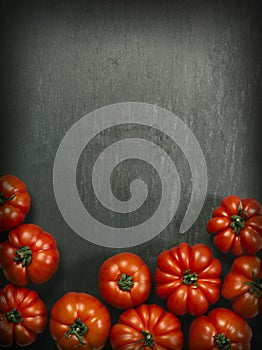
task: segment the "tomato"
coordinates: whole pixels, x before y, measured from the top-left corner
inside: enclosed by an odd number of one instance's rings
[[[207,231],[213,235],[213,241],[215,246],[223,253],[231,252],[234,256],[247,255],[255,255],[262,247],[262,206],[256,201],[254,199],[248,198],[242,200],[237,196],[228,196],[223,199],[220,206],[215,208],[212,213],[212,217],[207,224]]]
[[[19,179],[13,175],[5,175],[0,178],[0,232],[4,231],[9,230],[17,226],[23,222],[30,208],[30,204],[31,200],[25,184]]]
[[[191,247],[187,243],[183,242],[178,246],[164,251],[159,254],[157,260],[157,267],[155,271],[156,294],[163,299],[167,299],[167,306],[170,311],[177,315],[183,315],[187,313],[196,316],[203,314],[208,310],[210,304],[214,304],[219,298],[221,281],[219,277],[222,272],[222,266],[218,259],[214,258],[210,249],[205,244],[196,244]]]
[[[68,292],[57,301],[52,307],[49,325],[50,332],[52,337],[55,341],[56,345],[59,350],[69,350],[73,349],[84,350],[89,350],[94,349],[98,350],[103,348],[108,338],[111,325],[110,315],[106,307],[95,297],[89,294],[81,292]]]
[[[0,244],[0,267],[3,271],[4,276],[12,283],[19,286],[24,286],[31,282],[37,284],[41,284],[49,280],[53,274],[57,271],[59,263],[59,251],[58,251],[55,239],[48,233],[38,226],[33,224],[23,224],[9,232],[8,240],[5,241]]]
[[[222,289],[222,296],[226,299],[231,301],[233,310],[235,311],[245,318],[253,318],[262,312],[262,262],[258,256],[242,256],[235,259],[233,263],[230,271],[225,277]]]
[[[22,287],[15,287],[9,284],[0,290],[0,346],[6,347],[10,347],[15,343],[22,347],[32,344],[36,339],[38,334],[43,332],[47,323],[47,311],[46,306],[35,291]]]
[[[101,295],[105,301],[116,308],[124,309],[136,306],[143,303],[150,295],[152,283],[150,270],[144,261],[140,257],[135,254],[127,252],[123,252],[115,255],[107,259],[100,268],[99,273],[99,290]]]
[[[110,341],[112,349],[131,350],[137,350],[141,349],[145,350],[149,349],[156,350],[163,350],[167,349],[178,350],[183,348],[183,334],[181,330],[181,325],[177,317],[171,313],[166,311],[161,307],[155,304],[142,304],[136,308],[132,308],[124,311],[120,316],[118,323],[113,326],[110,333]]]
[[[195,319],[191,324],[188,335],[189,342],[188,346],[189,350],[247,350],[251,349],[251,342],[253,334],[252,330],[245,320],[242,317],[231,310],[224,308],[215,308],[206,316],[201,316]]]

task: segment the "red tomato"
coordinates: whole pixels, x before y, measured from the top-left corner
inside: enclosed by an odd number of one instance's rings
[[[6,347],[10,347],[15,343],[22,347],[32,344],[36,339],[38,334],[42,333],[46,327],[47,319],[47,311],[46,307],[35,291],[21,287],[15,287],[11,285],[6,285],[0,292],[0,346]]]
[[[131,350],[147,349],[158,350],[172,349],[173,350],[179,350],[183,348],[183,335],[180,323],[176,316],[169,312],[167,312],[159,306],[154,304],[147,305],[143,304],[135,309],[133,308],[127,310],[122,313],[119,319],[119,322],[112,327],[110,335],[110,341],[112,349]]]
[[[55,239],[48,233],[43,230],[38,226],[33,224],[23,224],[9,232],[9,239],[0,244],[0,267],[3,271],[5,277],[12,283],[16,285],[23,286],[27,285],[30,282],[37,284],[41,284],[49,280],[53,274],[57,271],[59,263],[59,252],[57,248]]]
[[[25,184],[19,179],[13,175],[5,175],[0,178],[0,232],[4,231],[9,230],[17,226],[23,222],[30,208],[30,203],[31,201],[29,193],[27,191]]]
[[[135,254],[126,252],[115,255],[106,260],[102,265],[99,271],[99,290],[101,295],[105,301],[116,308],[124,309],[136,306],[143,303],[149,296],[151,291],[151,276],[149,268],[141,258]]]
[[[230,273],[225,277],[222,289],[222,297],[231,301],[233,310],[235,311],[245,318],[253,318],[262,312],[262,262],[258,256],[241,256],[234,260]]]
[[[191,247],[183,241],[178,247],[175,247],[160,253],[157,260],[157,267],[155,272],[156,292],[162,299],[167,299],[167,305],[170,311],[177,315],[183,315],[187,313],[198,316],[206,312],[211,304],[215,303],[219,298],[221,281],[219,277],[222,272],[222,267],[218,259],[213,258],[211,250],[205,244],[196,244]]]
[[[231,310],[223,308],[215,308],[206,316],[200,316],[193,321],[190,327],[188,336],[189,342],[188,346],[189,350],[247,350],[251,349],[251,341],[253,334],[251,329],[245,320],[240,316]]]
[[[68,292],[52,306],[49,327],[51,335],[55,341],[56,345],[59,350],[70,350],[74,349],[83,350],[89,350],[94,349],[98,350],[103,348],[108,338],[111,325],[110,315],[106,307],[96,298],[90,294],[73,292]]]
[[[262,208],[260,204],[253,199],[249,198],[241,200],[239,196],[228,196],[222,200],[221,205],[213,210],[212,217],[207,224],[207,231],[214,236],[213,241],[215,246],[224,253],[231,252],[235,255],[238,256],[246,254],[249,255],[255,255],[262,247]]]

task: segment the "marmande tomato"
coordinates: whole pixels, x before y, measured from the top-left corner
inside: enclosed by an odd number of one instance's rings
[[[95,297],[89,294],[81,292],[68,292],[57,301],[52,307],[49,325],[50,333],[52,337],[55,341],[56,345],[59,350],[70,350],[74,349],[83,350],[90,350],[94,349],[98,350],[103,348],[108,338],[111,325],[110,315],[106,307]]]
[[[38,226],[33,224],[22,224],[9,232],[8,239],[0,244],[0,267],[3,271],[4,276],[12,283],[19,286],[24,286],[31,282],[37,284],[41,284],[49,280],[53,274],[57,271],[59,263],[59,252],[57,248],[56,242],[52,235],[51,235]]]
[[[145,305],[147,304],[142,304],[135,309],[133,308],[127,310],[122,313],[117,324],[112,327],[110,334],[110,342],[113,349],[120,350],[145,350],[149,349],[156,350],[180,350],[183,346],[183,335],[180,323],[176,316],[157,305],[153,304]]]
[[[262,207],[258,202],[251,198],[247,198],[242,200],[237,196],[228,196],[223,199],[220,206],[215,208],[212,213],[212,217],[207,224],[207,231],[213,235],[213,243],[221,252],[225,253],[230,252],[236,256],[245,255],[255,255],[262,247]]]
[[[242,256],[235,259],[233,263],[230,271],[225,277],[222,289],[222,297],[231,301],[233,310],[235,311],[245,318],[253,318],[262,312],[262,262],[258,256]]]
[[[23,222],[30,208],[30,204],[31,200],[25,184],[19,179],[13,175],[5,175],[0,177],[0,232],[9,230],[17,226]]]
[[[219,277],[222,272],[222,266],[218,259],[214,258],[210,249],[205,244],[196,244],[191,247],[183,241],[178,247],[174,247],[159,254],[157,261],[157,267],[155,272],[156,292],[162,299],[167,299],[167,306],[170,311],[177,315],[183,315],[187,313],[196,316],[203,314],[208,310],[210,304],[214,304],[219,299],[221,280]]]
[[[45,305],[41,300],[35,291],[21,287],[15,287],[9,284],[0,290],[0,346],[5,347],[10,347],[15,343],[22,347],[32,344],[36,339],[38,334],[43,332],[47,323],[47,310]]]
[[[149,269],[145,262],[140,257],[135,254],[127,252],[123,252],[115,255],[104,261],[99,271],[99,290],[101,295],[105,301],[116,308],[124,309],[136,306],[143,303],[150,296],[152,282],[151,281],[151,274]]]
[[[189,350],[247,350],[251,349],[251,342],[253,334],[252,330],[246,321],[241,316],[230,310],[225,308],[215,308],[206,316],[200,316],[193,321],[189,329],[188,337],[189,341],[188,346]]]

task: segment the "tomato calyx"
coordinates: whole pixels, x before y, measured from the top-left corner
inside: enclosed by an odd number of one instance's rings
[[[260,298],[262,295],[262,278],[258,278],[255,272],[253,271],[252,270],[253,277],[253,281],[251,282],[244,282],[251,287],[249,291],[252,295],[253,293],[255,297]]]
[[[23,319],[21,313],[15,308],[5,314],[6,319],[10,322],[15,324],[23,321]]]
[[[15,255],[14,259],[16,262],[17,263],[22,263],[22,266],[25,267],[30,264],[30,263],[32,259],[32,253],[31,249],[27,246],[20,246],[18,250],[16,252],[16,257]]]
[[[128,275],[124,273],[122,273],[117,282],[119,287],[122,291],[130,291],[134,284],[133,279],[131,275]]]
[[[64,333],[64,337],[68,339],[72,337],[72,336],[76,336],[78,340],[81,345],[86,345],[85,341],[83,339],[84,335],[87,333],[88,329],[88,327],[84,324],[80,318],[77,318],[74,323],[70,325],[69,329]]]
[[[221,333],[222,334],[217,334],[217,335],[213,337],[216,345],[218,349],[223,350],[229,350],[231,349],[230,344],[230,339],[225,336],[225,334]]]
[[[245,222],[247,221],[248,217],[248,212],[244,211],[243,212],[242,202],[240,201],[238,208],[238,214],[236,215],[232,215],[231,218],[231,222],[230,227],[234,230],[235,234],[239,234],[239,233],[245,226]]]
[[[154,345],[154,339],[151,333],[147,331],[143,330],[141,330],[141,331],[143,338],[140,340],[134,343],[136,344],[143,343],[143,345],[142,349],[147,347],[151,347],[149,348],[152,349]]]
[[[16,195],[13,195],[7,198],[5,198],[3,193],[1,191],[0,194],[0,206],[4,204],[4,203],[9,201],[13,199],[15,196]]]
[[[190,273],[190,271],[192,270],[188,269],[184,271],[183,276],[183,283],[187,285],[192,285],[190,284],[194,285],[191,287],[196,288],[198,287],[197,281],[198,279],[198,275],[195,271],[194,273]]]

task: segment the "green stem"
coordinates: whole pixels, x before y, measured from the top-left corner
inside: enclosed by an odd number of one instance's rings
[[[253,280],[252,282],[247,282],[245,283],[251,287],[249,291],[252,295],[253,293],[255,297],[260,298],[262,295],[262,278],[258,278],[255,272],[253,271],[252,270]]]
[[[143,330],[141,330],[141,331],[143,338],[140,340],[134,343],[135,344],[143,343],[143,348],[150,347],[148,348],[152,349],[154,345],[154,339],[151,333],[147,331]]]
[[[16,196],[14,195],[13,195],[7,198],[5,198],[3,193],[1,191],[0,193],[0,205],[2,205],[6,202],[11,200]]]
[[[183,278],[183,283],[189,285],[191,285],[192,284],[194,288],[197,288],[198,286],[197,282],[198,278],[198,277],[197,273],[193,272],[195,273],[189,273],[190,271],[190,269],[188,269],[184,271]]]
[[[6,319],[10,322],[13,323],[18,323],[23,321],[23,319],[21,313],[15,308],[5,314]]]
[[[215,336],[214,337],[215,343],[218,349],[221,350],[229,350],[231,349],[230,344],[230,339],[225,336],[226,335],[222,333],[220,334],[219,334]]]
[[[14,259],[16,262],[17,263],[22,263],[22,266],[25,267],[30,264],[32,257],[32,253],[31,249],[27,246],[20,246],[18,250],[16,252],[16,257],[15,255]]]
[[[132,276],[128,275],[124,273],[123,273],[118,280],[118,283],[117,281],[119,288],[123,291],[130,291],[134,284]]]
[[[76,336],[78,340],[81,345],[86,345],[86,344],[83,339],[84,335],[87,333],[88,329],[88,327],[84,324],[80,318],[77,318],[74,323],[70,325],[69,330],[64,333],[64,337],[68,339],[72,337],[72,336]]]
[[[244,211],[243,210],[242,206],[242,202],[240,202],[238,208],[238,214],[236,215],[232,215],[231,218],[231,222],[230,227],[234,230],[235,234],[239,234],[240,230],[244,228],[245,226],[245,222],[247,221],[248,217],[248,212]]]

